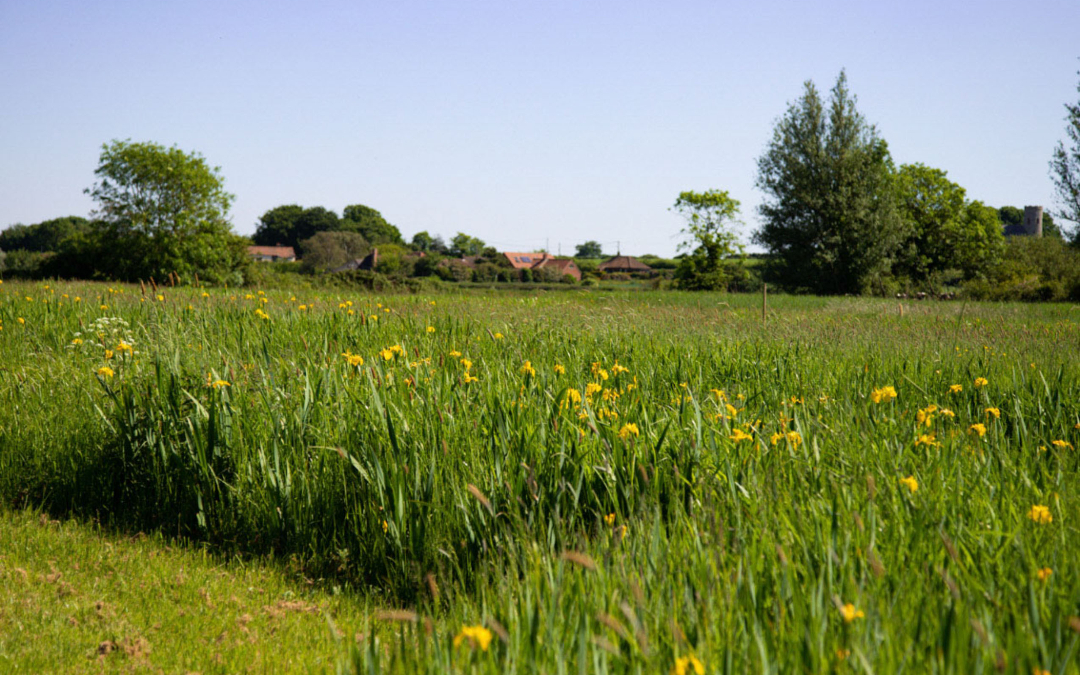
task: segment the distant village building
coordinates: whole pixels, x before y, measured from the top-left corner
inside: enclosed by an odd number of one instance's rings
[[[631,256],[624,256],[618,255],[600,264],[597,269],[601,272],[610,273],[647,273],[652,272],[652,268]]]
[[[1009,225],[1004,228],[1004,232],[1005,236],[1023,236],[1042,237],[1043,231],[1043,206],[1025,206],[1024,209],[1022,224]]]
[[[247,246],[248,255],[253,259],[260,262],[276,262],[281,261],[288,262],[292,262],[296,260],[296,255],[293,247],[285,246]]]
[[[502,254],[514,269],[530,269],[534,270],[544,268],[554,269],[562,276],[568,275],[579,281],[581,280],[581,271],[571,258],[557,258],[545,252],[503,252]]]

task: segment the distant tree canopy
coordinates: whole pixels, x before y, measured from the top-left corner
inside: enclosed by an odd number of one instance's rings
[[[450,255],[457,257],[462,257],[479,255],[484,251],[486,244],[481,240],[460,232],[451,239],[450,246]]]
[[[334,269],[356,259],[366,256],[370,251],[371,247],[369,242],[360,235],[354,232],[338,231],[322,231],[299,243],[303,266],[306,270],[314,272],[322,272]]]
[[[9,251],[22,250],[37,252],[57,252],[62,241],[77,234],[87,234],[90,230],[90,224],[87,219],[77,216],[68,216],[44,221],[33,225],[16,224],[0,232],[0,249]]]
[[[906,227],[906,238],[901,244],[893,271],[916,282],[928,281],[950,270],[958,270],[967,280],[983,274],[999,260],[1003,250],[1004,238],[997,211],[976,201],[967,202],[965,189],[949,180],[945,171],[918,164],[902,165],[896,177],[896,187],[900,212]]]
[[[856,99],[848,90],[846,75],[842,70],[826,102],[822,100],[812,80],[805,83],[803,96],[790,106],[774,128],[773,138],[758,161],[757,186],[767,195],[759,210],[764,226],[753,236],[782,262],[776,272],[786,287],[830,294],[857,293],[867,289],[878,276],[889,273],[893,258],[905,236],[905,226],[899,212],[893,182],[894,167],[886,143],[856,109]]]
[[[404,241],[398,228],[386,221],[379,211],[363,205],[357,204],[344,207],[341,229],[358,233],[373,245],[388,244],[395,244],[404,245]]]
[[[603,255],[602,246],[598,241],[590,240],[576,246],[575,258],[596,259],[604,257]]]
[[[396,227],[385,221],[378,211],[362,205],[350,205],[345,208],[343,217],[339,218],[335,212],[320,206],[305,208],[294,204],[280,206],[270,209],[260,218],[253,240],[257,245],[270,246],[278,245],[299,247],[301,241],[311,238],[320,232],[352,232],[358,234],[371,244],[404,244],[400,232]]]

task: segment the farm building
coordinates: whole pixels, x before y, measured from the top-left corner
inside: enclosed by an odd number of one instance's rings
[[[598,271],[607,273],[611,272],[622,273],[647,273],[652,272],[652,268],[633,257],[618,255],[602,263],[598,267]]]
[[[581,272],[572,259],[556,257],[544,252],[503,252],[502,254],[514,269],[539,269],[544,268],[555,269],[562,275],[569,275],[579,281],[581,280]]]
[[[248,253],[254,260],[262,262],[275,262],[279,261],[292,262],[297,259],[294,248],[289,246],[247,246]]]

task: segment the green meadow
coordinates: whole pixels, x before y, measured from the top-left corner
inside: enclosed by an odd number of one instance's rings
[[[763,316],[760,296],[653,292],[472,292],[379,296],[341,291],[230,290],[7,281],[0,294],[0,671],[637,673],[852,672],[902,673],[1079,673],[1080,607],[1080,307],[1063,304],[1031,305],[775,296]]]

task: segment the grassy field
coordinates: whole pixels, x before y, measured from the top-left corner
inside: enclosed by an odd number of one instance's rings
[[[1080,509],[1080,309],[1069,305],[905,304],[880,300],[771,297],[767,324],[754,297],[663,293],[473,293],[424,297],[183,289],[6,283],[0,287],[0,496],[11,510],[0,525],[0,577],[31,599],[0,605],[0,657],[17,670],[88,669],[99,663],[93,650],[110,640],[124,655],[104,665],[231,673],[247,658],[255,670],[321,669],[366,672],[968,672],[1078,673]],[[47,579],[105,537],[159,568],[159,584],[123,588],[134,608],[127,627],[104,630],[85,614],[74,634],[54,625],[67,610],[32,611],[34,592],[60,594]],[[197,617],[169,615],[174,629],[150,634],[142,615],[156,604],[205,602],[167,584],[194,557],[238,580],[246,569],[272,580],[237,598]],[[246,614],[255,623],[291,593],[303,593],[313,643],[284,654],[268,625],[253,624],[250,650],[226,655],[208,643]],[[78,522],[41,526],[25,507]],[[83,586],[116,584],[79,563]],[[92,612],[94,592],[81,591],[77,611]],[[39,628],[52,638],[27,647],[27,634]],[[128,656],[140,637],[154,649]]]

